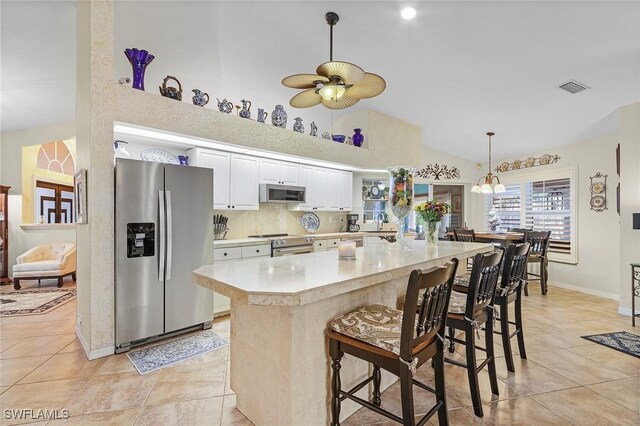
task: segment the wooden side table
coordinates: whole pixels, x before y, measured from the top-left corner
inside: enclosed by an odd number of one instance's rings
[[[636,317],[640,317],[640,313],[636,314],[636,297],[640,297],[640,263],[631,263],[631,286],[632,294],[631,292],[632,302],[632,326],[635,327],[635,321]]]

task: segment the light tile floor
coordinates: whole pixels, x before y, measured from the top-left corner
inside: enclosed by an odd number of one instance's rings
[[[46,314],[0,319],[0,408],[69,409],[71,417],[65,421],[70,424],[157,425],[212,425],[251,424],[235,407],[235,396],[229,385],[227,348],[204,354],[178,365],[140,376],[123,353],[88,362],[75,336],[75,302],[70,302]],[[579,337],[583,335],[623,330],[640,333],[640,328],[632,329],[629,318],[617,315],[617,302],[553,287],[546,297],[541,296],[535,285],[524,302],[527,361],[518,357],[515,343],[516,373],[507,373],[500,342],[496,343],[500,395],[491,395],[486,370],[479,373],[485,414],[483,419],[474,417],[465,370],[447,364],[446,377],[450,424],[457,425],[484,423],[490,424],[579,425],[640,425],[640,359],[612,350]],[[369,410],[362,409],[345,421],[344,425],[385,425],[397,424]],[[398,385],[394,384],[383,395],[383,407],[401,415]],[[417,415],[424,414],[433,402],[432,396],[416,388],[414,397]],[[229,338],[229,320],[224,318],[216,321],[212,329],[223,336]],[[432,370],[426,364],[417,373],[419,379],[431,384],[433,378]],[[462,359],[463,348],[458,344],[456,357]],[[13,291],[10,286],[2,286],[0,292]],[[13,422],[3,419],[1,423],[9,425]],[[43,283],[42,288],[56,286]],[[64,286],[74,286],[68,280]],[[437,417],[429,422],[437,424]]]

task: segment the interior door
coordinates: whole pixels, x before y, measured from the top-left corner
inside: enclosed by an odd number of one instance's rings
[[[164,332],[164,284],[163,269],[160,264],[161,255],[159,216],[162,199],[160,195],[163,189],[163,164],[118,158],[116,161],[115,208],[115,279],[116,345],[160,334]],[[132,224],[153,224],[153,234],[144,237],[143,244],[149,244],[152,236],[153,255],[141,255],[131,251],[129,227]]]
[[[213,263],[213,230],[212,191],[213,173],[211,169],[174,165],[165,165],[165,187],[167,210],[167,243],[165,293],[165,333],[181,329],[213,320],[213,292],[192,282],[192,271],[203,265]]]

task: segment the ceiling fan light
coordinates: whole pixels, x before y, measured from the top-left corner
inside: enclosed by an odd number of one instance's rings
[[[344,85],[340,85],[336,82],[335,82],[324,85],[319,91],[319,93],[325,100],[335,101],[341,98],[344,94],[346,90]]]
[[[491,194],[493,191],[492,186],[486,183],[485,184],[484,183],[480,189],[480,192],[484,194]]]
[[[499,183],[494,187],[494,193],[502,193],[506,192],[506,189],[504,185]]]
[[[471,192],[476,193],[481,193],[481,189],[479,185],[476,184],[476,185],[472,187]]]

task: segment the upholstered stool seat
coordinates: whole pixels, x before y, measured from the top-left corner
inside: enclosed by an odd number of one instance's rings
[[[371,305],[358,308],[344,315],[333,320],[330,325],[330,329],[337,332],[377,347],[394,353],[399,354],[402,321],[403,312],[383,305]]]
[[[76,246],[72,243],[51,243],[38,246],[31,249],[16,258],[16,264],[12,267],[14,288],[17,290],[21,288],[20,281],[26,279],[41,279],[56,278],[58,281],[58,287],[62,287],[64,277],[70,275],[75,281],[76,267]]]

